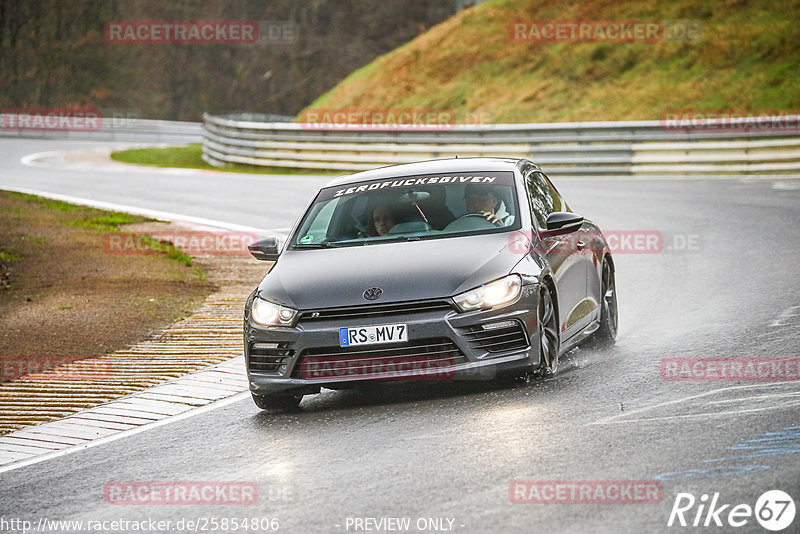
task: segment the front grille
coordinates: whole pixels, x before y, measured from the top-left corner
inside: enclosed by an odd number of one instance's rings
[[[299,322],[357,319],[364,318],[372,319],[412,313],[420,313],[436,311],[450,311],[454,309],[448,301],[436,300],[434,301],[423,301],[368,305],[360,306],[311,310],[302,311],[299,316]]]
[[[254,342],[249,345],[249,360],[248,367],[250,371],[271,372],[279,371],[279,367],[294,355],[295,351],[288,348],[288,343],[280,343]]]
[[[402,373],[403,369],[408,369],[415,365],[415,369],[446,368],[467,362],[466,358],[459,348],[449,338],[432,338],[412,341],[401,346],[381,345],[354,348],[350,347],[346,348],[335,346],[312,348],[302,351],[298,363],[292,373],[292,377],[301,378],[333,378],[347,376],[370,376]]]
[[[523,327],[519,321],[503,321],[497,324],[506,323],[513,323],[506,326],[502,326],[498,328],[493,328],[485,329],[483,325],[475,325],[459,329],[464,336],[473,347],[493,353],[527,348],[528,344],[527,336]],[[491,327],[491,322],[487,325]]]

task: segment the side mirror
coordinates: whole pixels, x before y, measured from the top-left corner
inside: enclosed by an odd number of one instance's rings
[[[541,237],[549,237],[571,233],[580,229],[584,220],[583,216],[570,212],[553,212],[548,217],[546,221],[546,229],[541,232]]]
[[[280,255],[279,242],[278,238],[274,237],[267,237],[249,245],[248,244],[248,249],[254,258],[264,261],[277,261]]]

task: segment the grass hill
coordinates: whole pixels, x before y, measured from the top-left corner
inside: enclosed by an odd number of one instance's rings
[[[410,42],[359,69],[313,103],[307,109],[441,109],[455,112],[459,122],[474,121],[501,123],[662,119],[664,113],[679,110],[730,110],[750,112],[800,109],[800,1],[779,0],[506,0],[487,0],[432,28]],[[515,21],[581,20],[586,21],[658,21],[687,19],[702,25],[702,38],[695,42],[610,42],[520,42],[510,39],[510,25]]]

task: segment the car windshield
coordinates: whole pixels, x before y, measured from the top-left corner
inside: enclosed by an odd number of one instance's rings
[[[520,228],[513,176],[511,171],[495,172],[466,172],[396,177],[331,187],[322,189],[304,217],[291,241],[292,248],[313,248],[369,244],[400,240],[434,239],[460,235],[502,232]]]

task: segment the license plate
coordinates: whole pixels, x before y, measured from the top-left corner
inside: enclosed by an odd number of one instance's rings
[[[368,326],[348,328],[339,328],[340,347],[344,347],[388,343],[408,342],[408,334],[406,324],[393,324],[389,325]]]

